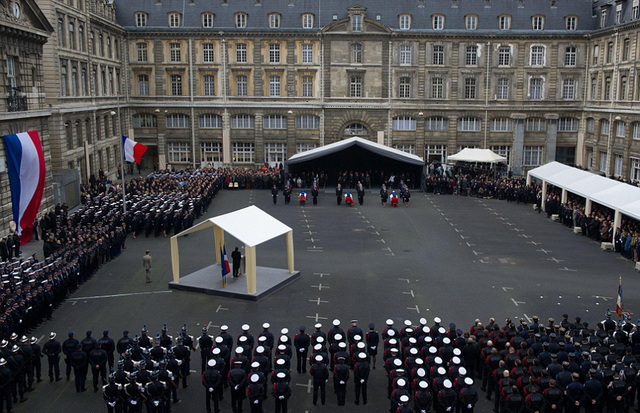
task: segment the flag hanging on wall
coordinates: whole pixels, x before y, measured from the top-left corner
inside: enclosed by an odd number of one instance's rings
[[[619,285],[616,304],[616,315],[621,319],[624,311],[623,300],[623,293],[621,281],[621,276],[619,279]]]
[[[146,151],[148,147],[142,144],[136,142],[123,135],[122,138],[123,152],[125,161],[132,162],[139,164],[143,155]]]
[[[16,134],[11,134],[3,136],[5,147],[11,195],[13,218],[17,225],[17,230],[21,240],[21,245],[26,244],[31,238],[33,230],[33,224],[39,209],[44,191],[45,169],[44,157],[38,131],[30,131]]]

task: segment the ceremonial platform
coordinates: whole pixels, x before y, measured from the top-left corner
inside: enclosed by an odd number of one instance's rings
[[[247,294],[247,280],[245,275],[235,278],[230,274],[226,276],[227,280],[227,285],[223,288],[221,273],[221,269],[219,265],[212,265],[182,277],[179,280],[179,284],[173,281],[168,284],[169,288],[178,290],[196,292],[230,298],[257,301],[282,288],[294,281],[300,277],[300,271],[295,271],[291,274],[288,270],[275,268],[256,266],[256,290],[255,294]]]

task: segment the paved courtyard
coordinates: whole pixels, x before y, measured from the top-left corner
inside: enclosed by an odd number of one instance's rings
[[[144,323],[155,336],[166,322],[172,335],[186,322],[192,335],[199,336],[203,323],[211,324],[210,334],[217,335],[220,325],[229,324],[232,335],[237,336],[243,323],[251,324],[251,332],[257,337],[263,322],[270,321],[274,333],[287,326],[292,337],[302,324],[310,331],[317,320],[328,329],[333,318],[339,318],[345,331],[351,318],[358,319],[363,330],[370,321],[381,331],[387,318],[416,321],[425,316],[431,325],[436,315],[466,331],[476,317],[485,322],[493,315],[502,326],[505,318],[540,316],[541,321],[567,312],[571,318],[579,316],[593,325],[603,318],[607,307],[614,308],[619,275],[623,277],[625,304],[631,312],[637,311],[640,281],[631,263],[617,254],[601,252],[598,244],[536,213],[530,206],[509,204],[504,201],[414,193],[409,207],[381,208],[377,194],[367,194],[364,207],[336,206],[333,194],[321,194],[318,206],[300,207],[293,196],[292,205],[273,205],[269,191],[223,191],[208,210],[210,217],[255,204],[294,229],[296,269],[301,271],[301,278],[257,303],[168,290],[171,272],[168,238],[129,239],[123,256],[107,264],[55,312],[53,321],[46,322],[33,335],[44,340],[54,330],[63,341],[68,331],[75,331],[79,340],[89,328],[97,339],[105,328],[116,341],[125,329],[138,333]],[[106,410],[101,395],[90,391],[77,395],[72,381],[51,384],[47,381],[39,384],[26,403],[16,405],[16,412],[93,412]],[[213,263],[212,232],[203,231],[180,240],[181,272],[185,274]],[[293,397],[290,402],[290,412],[336,411],[337,403],[330,384],[327,388],[328,406],[312,406],[308,376],[292,372]],[[386,382],[380,356],[377,369],[373,371],[369,384],[369,406],[353,405],[353,383],[349,381],[346,411],[384,411],[388,406],[385,390]],[[176,412],[204,411],[204,391],[197,372],[189,376],[190,388],[178,391],[182,402],[173,407]],[[257,248],[257,265],[286,268],[285,241],[283,236]],[[145,284],[141,260],[145,249],[151,249],[154,260],[151,284]],[[477,411],[489,413],[492,407],[481,398]],[[231,411],[228,392],[221,406],[223,411]],[[228,253],[237,245],[232,238],[225,239]],[[199,353],[193,355],[192,369],[199,369]],[[272,397],[265,403],[265,412],[273,409]]]

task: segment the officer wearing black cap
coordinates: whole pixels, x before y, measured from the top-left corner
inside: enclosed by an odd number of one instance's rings
[[[157,371],[153,371],[150,376],[151,381],[146,384],[145,388],[145,392],[147,396],[147,412],[152,413],[162,413],[164,405],[164,401],[165,385],[159,379],[159,375]]]
[[[372,368],[375,369],[376,363],[376,358],[378,351],[378,347],[380,339],[379,334],[375,329],[374,323],[370,323],[368,327],[369,327],[369,331],[366,333],[365,337],[367,348],[367,353],[371,356],[372,360]]]
[[[76,350],[79,343],[74,337],[74,333],[69,331],[68,335],[68,339],[63,342],[62,346],[62,350],[65,356],[66,370],[66,378],[69,382],[72,368],[70,357]]]
[[[297,369],[297,373],[306,373],[307,369],[306,367],[306,363],[308,355],[308,350],[311,343],[310,336],[304,331],[306,330],[305,326],[299,326],[299,332],[295,336],[293,342],[296,351]]]
[[[109,368],[112,369],[114,368],[114,361],[115,343],[113,339],[109,337],[109,331],[104,329],[103,336],[96,342],[100,345],[101,349],[105,351],[107,355]]]
[[[177,361],[181,368],[182,386],[185,390],[188,386],[187,380],[188,372],[188,365],[190,358],[190,350],[184,345],[182,337],[178,337],[177,341],[177,345],[173,349],[174,355]]]
[[[70,365],[73,367],[75,382],[76,392],[82,392],[86,391],[86,385],[85,387],[88,365],[88,358],[87,353],[82,350],[82,344],[78,343],[74,352],[70,355],[69,360]]]
[[[124,329],[123,333],[123,337],[119,339],[116,345],[116,349],[119,355],[123,355],[129,347],[133,346],[134,343],[132,338],[130,337],[129,336],[129,331]]]
[[[94,392],[97,392],[99,388],[98,385],[99,377],[101,376],[103,385],[106,384],[106,377],[108,358],[107,352],[104,350],[98,342],[95,347],[89,354],[89,364],[91,368],[93,380],[93,384]]]
[[[202,335],[198,339],[198,345],[200,349],[201,361],[201,371],[204,372],[208,355],[210,351],[213,346],[213,337],[208,334],[208,329],[206,325],[202,329]]]
[[[358,325],[358,320],[352,318],[351,322],[351,326],[348,328],[347,333],[347,338],[350,345],[354,344],[354,337],[357,336],[363,337],[364,334],[362,330]]]
[[[34,371],[30,375],[32,381],[29,388],[33,382],[34,373],[35,371],[35,377],[38,383],[43,381],[41,376],[42,370],[41,358],[43,358],[42,349],[38,343],[38,339],[31,337],[29,342],[32,352],[32,367]]]
[[[231,390],[231,397],[232,411],[235,413],[240,413],[243,409],[243,401],[246,397],[246,393],[248,384],[246,371],[242,367],[242,362],[238,361],[229,372],[228,377],[228,383]]]

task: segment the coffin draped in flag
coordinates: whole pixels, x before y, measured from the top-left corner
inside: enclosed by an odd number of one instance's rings
[[[221,250],[221,267],[222,275],[223,277],[230,273],[230,267],[228,257],[226,251],[226,246],[224,246]]]
[[[22,246],[31,240],[33,229],[33,224],[40,206],[44,190],[45,174],[45,168],[44,157],[38,131],[30,131],[16,134],[4,135],[4,139],[11,193],[13,218],[17,225],[17,231],[20,236]]]
[[[142,144],[136,142],[132,140],[125,136],[122,136],[123,153],[125,161],[132,162],[139,164],[143,155],[146,151],[148,147]]]

